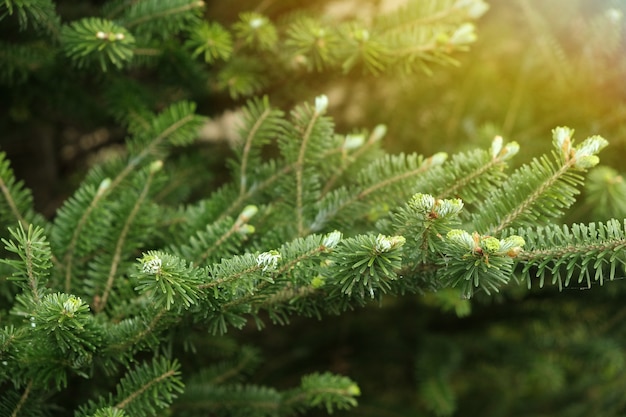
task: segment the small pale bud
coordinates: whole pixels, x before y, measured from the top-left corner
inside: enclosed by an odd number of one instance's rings
[[[351,150],[356,149],[360,147],[364,144],[365,140],[364,136],[360,134],[349,134],[345,136],[343,147],[346,150]]]
[[[322,245],[327,248],[330,249],[334,248],[338,244],[342,237],[342,233],[338,231],[335,230],[327,235],[326,236],[323,241]]]
[[[266,23],[266,19],[262,17],[259,16],[252,19],[249,22],[250,27],[254,29],[257,29],[264,25]]]
[[[321,288],[321,287],[325,285],[325,281],[324,277],[318,275],[311,280],[311,286],[315,289]]]
[[[588,138],[576,147],[575,157],[577,158],[585,156],[597,154],[599,152],[608,145],[608,141],[600,136],[593,136]]]
[[[448,154],[444,152],[438,152],[432,156],[427,160],[430,164],[431,166],[435,166],[442,165],[447,159],[448,158]]]
[[[156,275],[160,273],[162,265],[162,261],[159,257],[152,255],[147,255],[141,260],[143,264],[142,267],[142,272],[151,275]]]
[[[518,143],[516,142],[511,142],[506,144],[500,154],[500,159],[503,161],[507,160],[511,158],[519,152],[520,147]]]
[[[106,33],[102,31],[98,31],[96,34],[96,38],[101,39],[106,39],[108,37]]]
[[[155,173],[159,171],[163,168],[163,161],[161,160],[156,160],[151,163],[149,169],[150,173]]]
[[[380,140],[386,135],[387,129],[386,125],[380,124],[376,126],[375,127],[371,134],[370,139],[372,142],[376,142]]]
[[[497,136],[493,139],[491,147],[491,154],[493,159],[496,159],[499,155],[503,145],[503,140],[502,136]]]
[[[464,249],[472,251],[474,250],[475,243],[473,238],[467,231],[460,229],[452,229],[446,234],[446,238]]]
[[[82,300],[78,297],[71,296],[70,298],[63,302],[63,307],[64,311],[63,313],[68,316],[72,317],[76,312],[82,304]]]
[[[587,155],[589,156],[585,156],[578,158],[577,156],[574,166],[578,169],[587,169],[591,168],[595,166],[599,163],[600,160],[598,156],[594,155]]]
[[[123,40],[125,37],[126,36],[122,33],[118,33],[116,34],[115,35],[115,40]]]
[[[406,239],[402,236],[391,236],[391,237],[379,234],[376,239],[375,250],[380,253],[388,252],[401,246],[405,244]]]
[[[100,184],[98,188],[97,193],[99,195],[106,191],[108,189],[112,182],[110,178],[105,178]]]
[[[255,205],[248,205],[243,209],[238,218],[238,221],[244,223],[246,222],[256,215],[258,211],[258,207]]]
[[[436,201],[435,197],[429,194],[417,193],[412,198],[409,204],[413,207],[419,212],[423,214],[429,213],[433,210]]]
[[[454,31],[449,41],[450,44],[460,45],[474,42],[477,38],[474,25],[470,23],[464,23]]]
[[[368,30],[364,29],[361,29],[355,33],[355,37],[357,40],[365,42],[369,40],[370,35]]]
[[[571,138],[574,134],[574,130],[567,127],[557,127],[552,130],[553,136],[553,142],[556,148],[560,150],[563,156],[568,159],[571,151]]]
[[[467,16],[471,19],[477,19],[483,15],[489,8],[488,4],[481,0],[459,0],[456,4],[457,7],[462,7],[467,8]]]
[[[315,109],[316,113],[321,114],[325,112],[328,106],[328,99],[326,95],[321,95],[315,98]]]
[[[281,257],[280,253],[275,250],[270,251],[261,253],[257,257],[257,266],[261,267],[264,272],[268,270],[274,270],[277,266],[278,262]]]
[[[237,231],[240,235],[244,236],[248,236],[254,234],[255,230],[255,227],[252,225],[246,224],[242,224]]]
[[[462,210],[464,205],[462,199],[446,199],[442,200],[437,200],[438,204],[435,204],[433,211],[437,216],[439,218],[443,218],[456,215]]]
[[[490,237],[483,237],[481,240],[481,246],[486,252],[491,253],[495,253],[499,251],[500,251],[501,245],[500,240],[494,237],[488,236]]]

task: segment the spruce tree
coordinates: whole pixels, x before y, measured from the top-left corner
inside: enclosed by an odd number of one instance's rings
[[[32,192],[19,180],[5,152],[0,153],[0,233],[3,249],[0,264],[0,410],[3,416],[146,416],[150,415],[285,416],[357,409],[352,413],[412,415],[620,415],[624,410],[624,342],[619,305],[624,266],[626,192],[616,169],[599,166],[599,155],[610,143],[595,133],[576,138],[572,128],[556,125],[541,135],[551,148],[533,159],[516,160],[526,144],[492,134],[487,143],[425,153],[387,151],[382,141],[393,125],[345,129],[332,118],[332,95],[315,93],[321,79],[334,86],[358,82],[387,83],[395,77],[419,77],[420,83],[435,82],[457,65],[476,40],[476,23],[489,7],[483,0],[413,0],[397,10],[383,11],[368,3],[372,15],[344,16],[330,12],[333,3],[264,2],[221,11],[223,5],[194,0],[110,0],[99,6],[52,0],[14,1],[0,1],[3,40],[0,46],[0,81],[8,109],[1,124],[19,139],[31,126],[104,126],[124,143],[76,167],[86,171],[68,197],[48,216],[36,211]],[[364,343],[353,362],[341,356],[328,366],[318,354],[344,324]],[[544,26],[539,6],[520,0],[518,6],[545,38],[544,53],[566,58],[566,51]],[[205,139],[229,114],[236,119],[234,133],[219,131],[220,144]],[[621,48],[617,29],[605,25],[608,54]],[[617,21],[620,10],[614,7],[597,11],[597,24]],[[289,328],[303,328],[306,334],[298,344],[289,342]],[[518,113],[504,119],[502,131],[513,133]],[[569,210],[582,190],[586,196],[573,215]],[[492,124],[476,135],[476,141],[498,129]],[[555,70],[565,86],[575,75]],[[593,290],[555,293],[573,287]],[[300,352],[309,359],[295,367]]]

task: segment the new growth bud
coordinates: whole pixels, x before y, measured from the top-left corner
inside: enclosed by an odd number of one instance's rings
[[[82,304],[82,300],[78,297],[71,296],[70,298],[63,302],[63,314],[70,317],[73,317],[74,315],[78,310]]]
[[[338,231],[335,230],[327,235],[326,236],[323,241],[322,245],[328,249],[330,249],[334,248],[338,244],[342,237],[342,233]]]
[[[279,260],[280,260],[281,256],[279,252],[275,250],[270,251],[261,253],[257,257],[257,266],[262,268],[264,272],[268,270],[274,270],[277,266]]]
[[[315,98],[315,110],[317,114],[323,114],[326,110],[328,106],[328,99],[326,95],[321,95]]]
[[[378,142],[380,140],[385,136],[387,131],[387,127],[384,124],[380,124],[376,126],[372,132],[370,137],[370,141],[374,142]]]
[[[377,253],[381,253],[388,252],[397,248],[403,246],[406,240],[403,236],[387,236],[379,234],[376,239],[375,249]]]

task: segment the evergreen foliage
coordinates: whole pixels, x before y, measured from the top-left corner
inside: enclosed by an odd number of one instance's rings
[[[434,65],[448,65],[475,40],[473,21],[487,10],[482,0],[424,0],[368,22],[357,19],[335,22],[301,12],[273,20],[258,11],[243,12],[232,26],[205,18],[203,1],[108,1],[98,15],[61,19],[52,1],[0,2],[0,20],[16,23],[17,42],[0,44],[0,79],[14,99],[32,78],[49,82],[65,66],[80,78],[77,90],[93,82],[96,92],[88,111],[102,108],[96,98],[106,97],[106,118],[118,120],[128,134],[123,152],[95,164],[50,220],[35,212],[32,195],[16,177],[5,154],[0,152],[0,222],[2,235],[0,337],[0,412],[7,415],[144,416],[153,415],[284,416],[348,410],[356,406],[363,389],[348,376],[316,369],[290,380],[292,388],[275,388],[253,376],[265,366],[259,350],[234,341],[252,325],[261,331],[268,323],[285,325],[301,316],[322,319],[399,296],[416,296],[440,310],[455,310],[460,317],[469,314],[469,301],[513,298],[520,292],[549,282],[562,290],[575,283],[590,286],[624,278],[626,223],[598,208],[599,219],[568,225],[560,221],[585,185],[585,174],[595,167],[585,189],[588,200],[622,208],[626,198],[619,175],[609,168],[595,168],[608,140],[592,135],[576,144],[573,128],[557,127],[552,130],[552,151],[521,165],[509,166],[522,147],[497,135],[487,148],[429,155],[414,153],[388,154],[382,147],[386,126],[344,134],[336,130],[326,94],[294,105],[289,112],[273,105],[267,95],[253,96],[287,76],[296,80],[305,72],[383,75],[433,71]],[[462,406],[454,391],[479,392],[482,386],[454,388],[452,381],[464,358],[455,341],[434,335],[423,342],[415,365],[422,408],[436,415],[451,415]],[[222,92],[234,98],[247,97],[227,166],[228,179],[213,189],[205,179],[206,161],[195,158],[198,132],[208,121],[195,104]],[[568,372],[581,371],[576,363],[553,364],[542,354],[527,358],[531,372],[523,374],[530,397],[533,380],[558,393]],[[608,400],[623,383],[609,364],[624,362],[620,349],[608,338],[586,348],[603,354],[596,359],[613,384],[604,394]],[[480,377],[494,375],[498,360],[488,366],[467,369]],[[623,399],[599,408],[609,416],[624,410]],[[480,356],[479,341],[464,340],[470,355]],[[43,43],[56,52],[54,58],[33,53]],[[173,83],[166,75],[174,69],[187,79]],[[58,111],[63,113],[82,100],[78,91],[67,99],[76,102]],[[556,336],[544,342],[565,349]],[[579,384],[594,388],[592,378]]]

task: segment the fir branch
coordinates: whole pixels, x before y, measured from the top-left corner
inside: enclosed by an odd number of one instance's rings
[[[94,312],[98,315],[105,307],[115,279],[119,265],[122,259],[122,253],[126,239],[132,224],[147,196],[149,191],[155,174],[162,168],[162,161],[156,161],[157,163],[151,166],[142,190],[136,200],[131,211],[125,219],[121,232],[117,240],[113,254],[109,271],[104,289],[98,303],[94,307]]]
[[[299,151],[295,166],[296,172],[296,220],[298,236],[304,236],[305,234],[303,214],[303,187],[304,161],[307,150],[313,129],[318,119],[326,110],[328,104],[328,100],[326,96],[320,96],[316,98],[315,110],[310,120],[302,137]]]
[[[146,417],[150,415],[156,415],[160,409],[167,408],[179,394],[183,392],[183,384],[180,378],[179,363],[175,361],[171,361],[161,357],[156,357],[150,362],[146,362],[127,372],[117,385],[115,396],[101,397],[95,402],[90,400],[87,405],[81,406],[77,415],[85,417],[93,414],[99,410],[110,408],[121,410],[132,416]]]
[[[233,385],[219,386],[208,384],[189,384],[180,402],[174,404],[173,408],[176,412],[180,410],[183,414],[198,415],[253,415],[257,417],[273,417],[278,415],[281,398],[281,393],[274,389],[262,386],[237,384]]]
[[[0,259],[0,262],[7,264],[15,268],[16,271],[10,279],[17,282],[25,281],[25,287],[29,289],[35,303],[40,303],[42,298],[46,291],[45,287],[51,266],[52,267],[50,246],[41,228],[29,225],[27,233],[25,232],[20,222],[18,230],[9,229],[10,233],[17,242],[1,239],[8,251],[17,254],[21,260]]]
[[[79,219],[77,223],[66,251],[63,257],[63,265],[65,269],[65,283],[64,288],[66,293],[69,293],[71,288],[71,280],[73,272],[74,255],[77,247],[77,243],[84,227],[86,225],[91,213],[97,207],[99,202],[107,192],[106,190],[111,186],[111,182],[105,180],[100,185],[100,186],[93,196],[89,204],[85,209],[82,215]]]
[[[578,271],[578,283],[586,281],[587,286],[591,288],[591,278],[602,285],[605,278],[605,266],[609,265],[608,280],[616,279],[617,266],[626,264],[626,260],[622,253],[626,245],[626,225],[614,219],[604,223],[575,224],[571,226],[546,226],[533,229],[527,228],[519,229],[515,232],[524,237],[527,243],[524,250],[516,258],[523,265],[522,276],[527,278],[528,285],[531,286],[531,276],[538,277],[540,288],[544,285],[546,274],[552,277],[552,284],[558,284],[559,289],[568,286],[575,272]],[[593,277],[590,270],[594,270]]]
[[[508,227],[521,216],[528,212],[529,210],[547,191],[568,173],[573,165],[573,163],[571,162],[561,167],[545,180],[540,186],[536,188],[534,192],[529,195],[510,212],[495,225],[490,228],[492,233],[496,234]]]
[[[284,165],[279,171],[276,168],[275,160],[270,162],[259,168],[258,171],[272,171],[272,174],[258,182],[253,184],[244,194],[233,198],[228,207],[223,210],[216,221],[220,221],[230,215],[235,211],[239,209],[245,204],[250,202],[254,196],[258,195],[292,172],[297,168],[297,162]],[[341,147],[328,149],[320,155],[322,160],[329,158],[328,157],[341,152]]]
[[[16,406],[11,415],[11,417],[15,417],[19,416],[22,408],[26,402],[30,394],[32,388],[33,382],[32,378],[27,384]]]
[[[396,12],[381,16],[376,23],[384,30],[386,34],[401,33],[405,33],[417,27],[432,26],[439,24],[448,24],[470,18],[475,19],[479,17],[487,10],[489,6],[481,0],[458,1],[454,0],[443,1],[439,0],[430,0],[423,4],[419,4],[419,7],[410,6],[401,8]]]
[[[250,274],[262,272],[264,267],[263,263],[258,262],[258,256],[251,254],[245,254],[228,259],[209,267],[209,277],[212,277],[212,280],[203,284],[198,285],[198,289],[204,290],[209,289],[216,289],[216,287],[236,281]]]
[[[117,324],[117,327],[128,326],[130,331],[128,332],[130,337],[126,338],[123,337],[112,340],[106,347],[105,352],[112,358],[118,357],[132,347],[133,352],[139,349],[139,347],[143,346],[142,341],[146,341],[150,336],[156,339],[155,333],[160,330],[159,326],[166,317],[167,309],[163,308],[155,312],[150,312],[150,321],[146,322],[145,318],[138,318],[128,319]],[[137,324],[141,324],[141,329],[137,328]]]
[[[436,194],[438,199],[454,197],[459,197],[466,203],[474,202],[490,188],[500,184],[506,176],[504,169],[508,160],[518,153],[519,146],[516,142],[512,142],[503,147],[501,136],[493,139],[491,152],[479,151],[458,154],[454,156],[448,165],[444,166],[444,175],[445,179],[431,188]]]
[[[146,0],[136,3],[126,10],[125,16],[121,20],[126,28],[130,28],[150,24],[154,24],[158,26],[159,21],[162,25],[170,26],[175,30],[179,27],[182,27],[182,23],[195,20],[196,14],[199,10],[204,8],[206,2],[195,0],[173,0],[163,1]]]
[[[148,390],[153,391],[155,386],[160,385],[167,380],[179,374],[176,364],[174,366],[155,376],[149,381],[143,383],[142,386],[138,387],[113,407],[120,409],[125,409],[132,403],[136,401],[148,391]],[[143,414],[142,412],[138,412],[138,414]],[[182,392],[182,388],[178,389]],[[124,380],[120,382],[123,384]]]
[[[336,409],[340,410],[354,408],[357,404],[355,397],[360,395],[360,390],[356,383],[346,377],[335,375],[327,372],[307,375],[302,378],[300,387],[291,391],[286,394],[281,406],[288,410],[294,409],[300,411],[306,408],[317,407],[324,407],[327,413],[331,413]]]
[[[608,144],[606,140],[598,136],[588,138],[575,148],[572,140],[573,130],[565,127],[558,127],[553,130],[553,138],[554,154],[557,166],[545,156],[519,168],[502,186],[499,190],[494,191],[478,209],[478,213],[472,217],[476,230],[487,231],[494,235],[515,224],[524,225],[536,222],[537,220],[560,216],[563,210],[575,201],[573,196],[579,192],[576,186],[582,185],[582,176],[577,172],[582,172],[596,165],[600,161],[596,154]]]
[[[28,219],[34,217],[32,211],[33,200],[31,192],[24,185],[22,181],[17,181],[13,170],[10,165],[5,152],[0,152],[0,190],[1,194],[4,198],[6,205],[0,204],[0,214],[3,217],[11,215],[23,228],[28,228],[30,222]],[[7,221],[10,219],[4,218],[2,220],[13,225],[13,221]]]
[[[89,204],[84,210],[73,231],[71,239],[63,258],[63,262],[65,269],[65,291],[70,293],[72,270],[77,243],[91,214],[111,192],[117,188],[127,177],[139,167],[141,162],[156,151],[169,137],[184,140],[178,137],[188,133],[183,131],[191,126],[195,130],[200,122],[193,112],[194,107],[184,108],[184,102],[170,106],[153,123],[154,128],[160,128],[160,132],[135,156],[126,165],[113,180],[104,181]],[[180,129],[184,133],[176,135]]]
[[[258,307],[268,306],[276,303],[281,297],[276,292],[285,294],[302,291],[302,295],[313,293],[306,284],[318,274],[317,269],[312,266],[319,261],[319,255],[331,252],[341,238],[341,234],[337,231],[327,235],[310,235],[305,238],[300,238],[283,245],[277,252],[282,260],[281,264],[273,270],[273,279],[260,282],[246,295],[222,304],[221,308],[225,311],[236,306],[246,305],[250,303]],[[301,278],[296,282],[289,278],[299,275],[309,278],[305,284]],[[263,292],[264,289],[271,286],[270,293]],[[298,289],[294,290],[291,285],[295,285]],[[317,289],[312,285],[311,290]]]
[[[422,176],[430,170],[439,167],[448,156],[444,153],[439,153],[425,159],[416,154],[408,155],[401,154],[396,156],[388,155],[377,160],[359,173],[358,180],[359,185],[348,188],[342,187],[335,190],[318,201],[318,215],[311,227],[313,231],[320,230],[330,219],[337,218],[349,208],[354,209],[349,215],[352,223],[362,215],[364,210],[370,211],[371,207],[358,208],[356,205],[374,197],[378,193],[387,199],[386,204],[393,202],[397,203],[406,198],[406,192],[417,187],[413,185],[400,190],[401,185],[412,179],[417,183]]]
[[[241,245],[250,234],[254,233],[254,227],[248,223],[258,210],[257,206],[249,205],[243,209],[236,220],[229,218],[216,221],[211,224],[207,225],[205,229],[197,232],[189,238],[188,242],[181,245],[172,244],[170,250],[175,254],[188,259],[192,259],[192,263],[199,265],[205,264],[223,257],[231,256],[241,251]]]
[[[263,103],[265,105],[262,112],[256,119],[251,129],[250,128],[245,139],[240,164],[240,185],[239,196],[242,196],[246,191],[247,169],[248,159],[252,145],[253,140],[257,135],[257,134],[264,122],[272,113],[272,109],[267,104],[265,99]]]
[[[351,165],[361,159],[361,157],[377,145],[386,133],[386,126],[378,124],[370,134],[364,144],[360,146],[352,153],[348,153],[346,143],[352,138],[351,134],[346,136],[344,144],[340,149],[342,156],[342,164],[326,182],[321,191],[320,198],[322,198],[332,190],[335,186],[335,184]]]
[[[56,12],[54,3],[50,0],[5,0],[0,5],[0,22],[6,16],[16,14],[21,30],[27,29],[29,22],[37,29],[42,29],[57,39],[59,33],[60,19]]]

